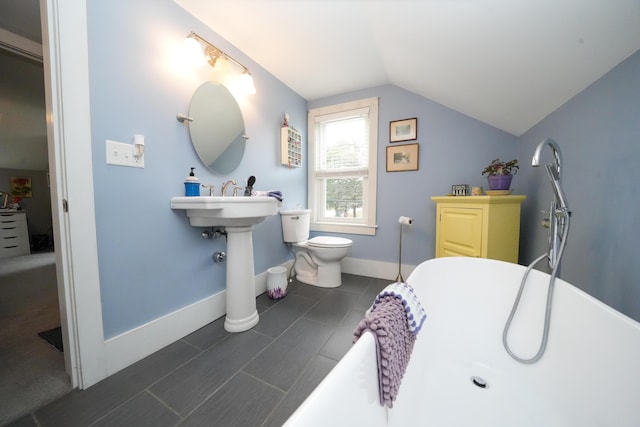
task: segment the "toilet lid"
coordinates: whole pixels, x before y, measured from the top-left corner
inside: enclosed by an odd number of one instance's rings
[[[317,236],[307,241],[307,246],[320,247],[347,247],[352,246],[352,240],[344,238],[327,236]]]

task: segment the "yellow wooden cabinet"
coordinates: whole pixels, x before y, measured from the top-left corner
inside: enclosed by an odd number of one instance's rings
[[[435,196],[430,198],[437,203],[436,222],[436,244],[435,253],[436,257],[453,256],[466,256],[496,259],[516,263],[518,262],[520,223],[520,212],[521,204],[526,196],[522,195],[503,195],[499,196]]]

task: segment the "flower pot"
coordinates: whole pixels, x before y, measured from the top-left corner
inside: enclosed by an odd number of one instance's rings
[[[509,190],[511,183],[513,175],[509,174],[510,175],[498,175],[488,176],[489,189],[493,190]]]

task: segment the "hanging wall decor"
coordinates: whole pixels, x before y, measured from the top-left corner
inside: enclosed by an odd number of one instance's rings
[[[11,189],[11,194],[15,197],[32,197],[32,189],[31,178],[25,177],[10,177]]]
[[[419,144],[415,143],[416,144],[409,144],[386,147],[386,172],[407,171],[414,171],[418,170],[418,164]]]
[[[413,140],[417,140],[417,118],[412,118],[408,119],[400,120],[390,122],[390,131],[389,139],[391,143],[398,142]]]

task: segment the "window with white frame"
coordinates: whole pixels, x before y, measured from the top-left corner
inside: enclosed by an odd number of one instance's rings
[[[309,206],[312,211],[311,230],[318,231],[374,235],[376,231],[376,210],[378,102],[377,97],[309,110],[308,118],[309,142],[309,157],[308,180]]]

